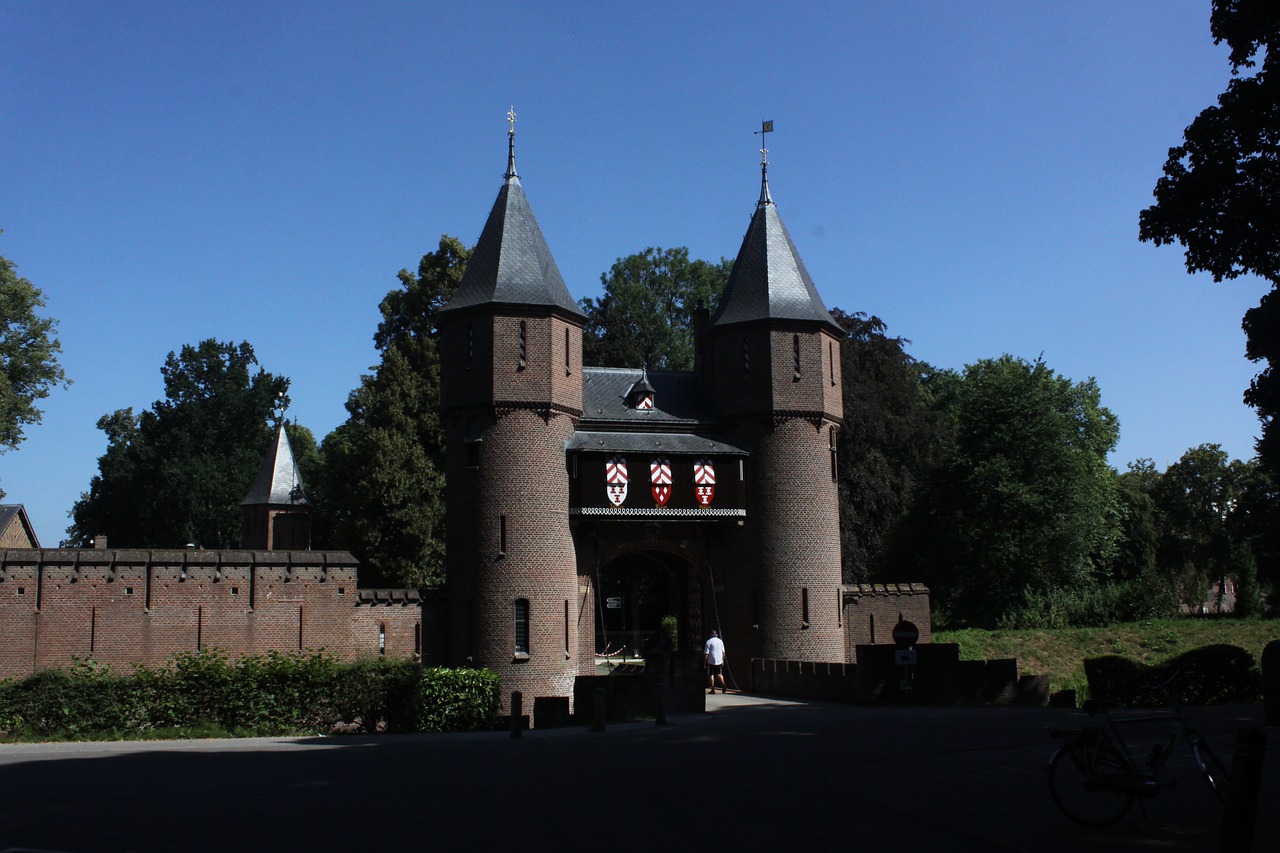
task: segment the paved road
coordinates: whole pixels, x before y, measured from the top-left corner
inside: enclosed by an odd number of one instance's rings
[[[1173,768],[1182,783],[1147,804],[1147,821],[1138,810],[1107,831],[1079,828],[1058,814],[1047,793],[1044,767],[1053,747],[1044,729],[1083,720],[1078,712],[1037,709],[856,708],[822,703],[793,703],[731,694],[710,699],[707,714],[673,717],[671,726],[627,723],[596,734],[577,729],[535,731],[516,741],[501,733],[113,744],[0,745],[0,846],[84,853],[127,851],[599,850],[603,851],[841,849],[912,851],[1215,851],[1222,813],[1187,758]],[[1280,732],[1271,729],[1255,850],[1275,850],[1280,819]],[[1189,710],[1224,757],[1231,754],[1235,728],[1261,723],[1260,707]]]

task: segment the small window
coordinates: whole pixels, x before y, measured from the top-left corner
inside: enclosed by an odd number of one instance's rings
[[[829,340],[829,349],[828,356],[830,376],[830,384],[835,387],[836,384],[835,364],[834,347],[834,343]]]
[[[125,595],[127,596],[131,596],[135,593],[134,592],[132,587],[126,587],[125,590]]]
[[[744,374],[749,373],[750,367],[750,343],[749,338],[744,337],[742,343],[743,365],[743,370]]]
[[[793,335],[793,364],[794,372],[793,381],[799,381],[801,377],[801,351],[799,334]]]
[[[345,588],[343,587],[338,587],[337,590],[337,595],[340,596],[345,596]]]
[[[468,324],[467,331],[467,357],[468,369],[470,368],[470,364],[474,359],[474,328],[472,324]]]
[[[230,590],[230,596],[238,596],[239,590],[237,586],[232,586]]]
[[[505,514],[500,516],[498,552],[500,556],[505,556],[507,548],[507,522]]]
[[[381,656],[385,656],[386,652],[386,631],[385,624],[379,624],[378,638],[379,654]]]
[[[570,331],[567,326],[564,330],[564,367],[566,376],[571,375]]]
[[[527,599],[517,599],[514,604],[514,642],[516,655],[528,657],[529,653],[529,603]]]
[[[25,587],[17,587],[16,592],[17,596],[25,596]]]
[[[521,320],[519,324],[518,369],[525,369],[527,362],[527,326],[526,321]]]
[[[468,468],[475,469],[479,468],[481,463],[480,456],[482,443],[478,441],[469,441],[465,443],[466,455],[466,465]]]
[[[831,478],[833,482],[838,482],[838,452],[837,431],[835,426],[829,427],[829,450],[830,460]]]
[[[806,588],[801,588],[802,620],[802,627],[809,628],[809,590]]]

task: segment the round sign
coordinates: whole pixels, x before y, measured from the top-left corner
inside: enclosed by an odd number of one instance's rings
[[[892,636],[894,641],[897,646],[905,648],[913,645],[919,640],[919,630],[915,624],[906,620],[902,620],[892,629]]]

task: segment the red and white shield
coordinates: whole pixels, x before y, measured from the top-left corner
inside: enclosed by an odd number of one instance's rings
[[[640,410],[652,410],[654,407],[654,397],[652,393],[646,393],[641,395],[636,404],[636,408]]]
[[[668,457],[654,457],[651,461],[650,469],[651,473],[652,493],[656,503],[660,506],[665,506],[670,498],[672,489],[671,463]]]
[[[607,496],[611,504],[620,508],[626,499],[628,491],[628,477],[627,466],[625,457],[619,456],[609,457],[606,463],[606,478]]]
[[[715,472],[711,459],[699,459],[694,461],[694,473],[695,497],[699,505],[705,507],[710,505],[713,501],[715,489]]]

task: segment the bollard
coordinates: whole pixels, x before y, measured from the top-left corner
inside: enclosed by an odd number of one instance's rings
[[[660,677],[656,682],[655,687],[655,699],[656,703],[655,724],[659,726],[669,725],[666,718],[665,697],[665,687]]]
[[[1280,640],[1272,640],[1265,646],[1261,655],[1261,668],[1263,683],[1263,698],[1265,723],[1269,726],[1280,726]]]
[[[522,735],[523,722],[522,703],[522,691],[513,691],[511,695],[511,713],[510,717],[511,725],[511,730],[510,734],[511,738],[520,738]]]
[[[592,723],[588,731],[595,732],[601,732],[605,731],[605,710],[606,704],[604,688],[596,688],[594,692],[594,702]]]
[[[1228,799],[1221,829],[1219,849],[1220,853],[1247,853],[1252,850],[1257,813],[1257,802],[1261,784],[1261,776],[1266,747],[1267,735],[1263,728],[1238,729],[1228,791]]]

